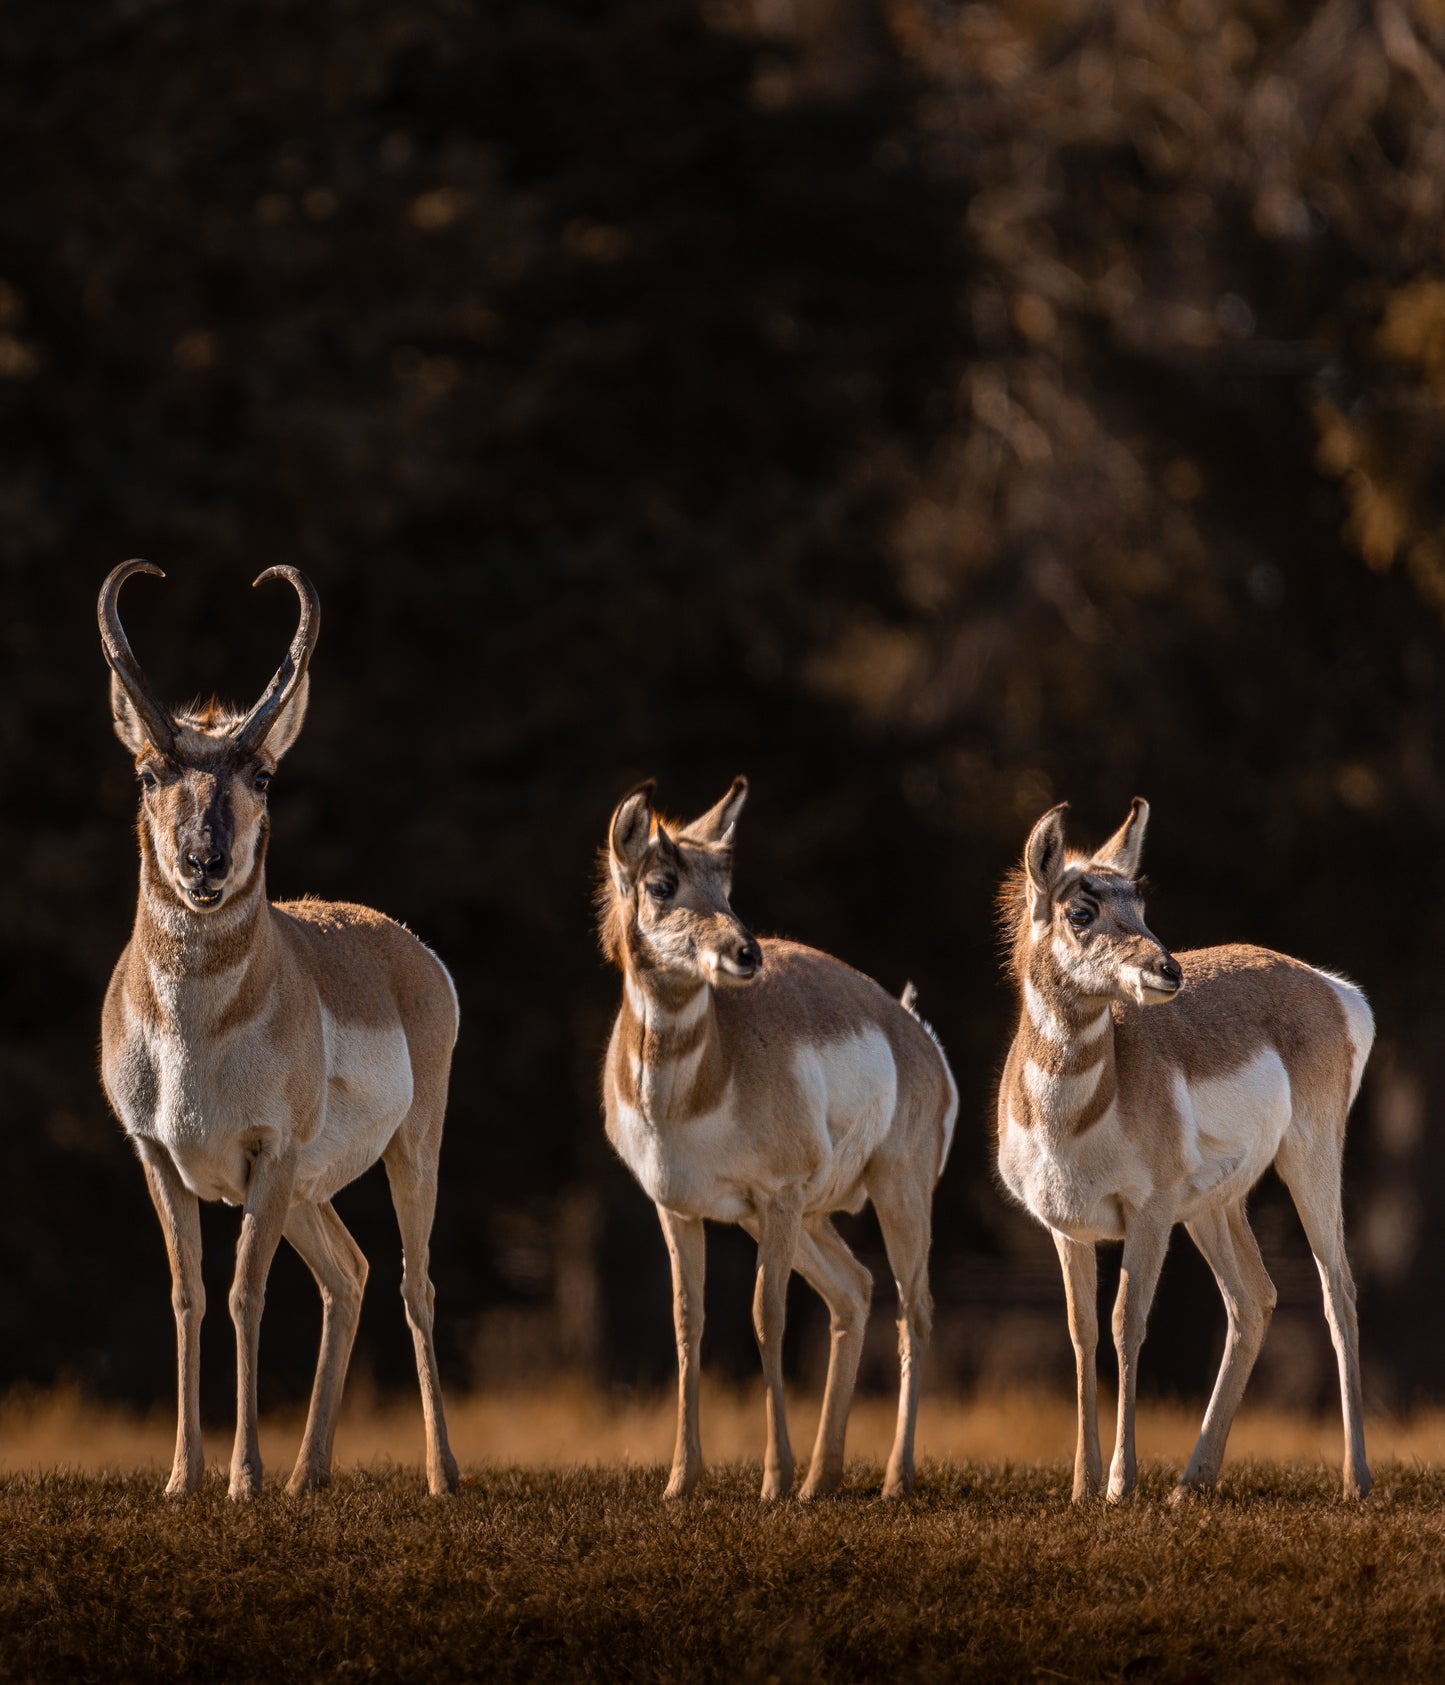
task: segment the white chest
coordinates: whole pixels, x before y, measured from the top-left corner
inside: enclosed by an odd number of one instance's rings
[[[160,1025],[139,1023],[128,1010],[126,1044],[107,1058],[107,1083],[127,1132],[157,1141],[167,1151],[187,1186],[201,1198],[243,1202],[256,1153],[264,1146],[293,1141],[298,1148],[296,1193],[302,1199],[327,1199],[376,1160],[411,1107],[414,1079],[402,1025],[360,1026],[337,1021],[311,996],[291,1014],[302,1017],[303,1034],[279,1035],[271,1012],[230,1035],[192,1026],[193,1013],[183,998]]]
[[[999,1169],[1006,1186],[1038,1221],[1075,1239],[1095,1241],[1123,1238],[1125,1206],[1141,1204],[1153,1188],[1147,1169],[1120,1139],[1116,1104],[1111,1104],[1100,1119],[1082,1136],[1055,1138],[1039,1123],[1025,1124],[1012,1109],[1006,1109],[1000,1136]]]

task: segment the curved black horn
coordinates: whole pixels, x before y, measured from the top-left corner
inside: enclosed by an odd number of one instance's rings
[[[161,578],[166,577],[160,568],[136,557],[119,564],[106,578],[99,595],[97,611],[102,644],[106,659],[125,690],[152,744],[164,754],[173,753],[176,727],[168,712],[155,699],[148,681],[135,656],[119,618],[117,602],[120,587],[131,574],[146,573]]]
[[[278,565],[265,570],[253,583],[253,588],[272,578],[286,578],[296,590],[301,604],[299,625],[286,656],[263,695],[234,733],[234,742],[246,752],[254,751],[264,740],[279,714],[290,700],[305,674],[319,634],[320,607],[318,594],[309,579],[297,567]]]

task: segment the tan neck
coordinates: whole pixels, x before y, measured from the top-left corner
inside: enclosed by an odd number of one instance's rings
[[[629,964],[624,967],[624,995],[620,1014],[617,1077],[623,1096],[654,1125],[684,1119],[702,1108],[719,1079],[723,1064],[713,989],[700,979],[674,980],[656,971],[637,971]]]
[[[1064,989],[1046,963],[1036,963],[1024,973],[1012,1068],[1011,1106],[1016,1119],[1060,1137],[1082,1134],[1099,1121],[1114,1101],[1117,1094],[1113,1017],[1107,1000],[1097,997],[1081,997]]]
[[[188,1044],[207,1045],[206,1039],[236,1018],[239,1002],[254,1002],[271,994],[280,962],[275,915],[266,897],[263,865],[258,860],[246,885],[213,913],[202,913],[184,905],[158,870],[147,840],[143,837],[140,889],[131,946],[132,962],[126,989],[144,1017],[172,1027]]]

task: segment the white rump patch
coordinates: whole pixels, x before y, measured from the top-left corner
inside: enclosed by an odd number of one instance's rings
[[[1341,975],[1315,967],[1316,972],[1334,989],[1344,1009],[1352,1051],[1350,1104],[1357,1095],[1375,1035],[1375,1019],[1363,991],[1350,980]]]

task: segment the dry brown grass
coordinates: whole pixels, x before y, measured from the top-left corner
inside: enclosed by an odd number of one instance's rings
[[[178,1504],[163,1500],[157,1471],[170,1460],[170,1419],[132,1419],[66,1394],[8,1400],[0,1419],[0,1680],[828,1679],[1337,1680],[1435,1676],[1445,1644],[1445,1476],[1425,1466],[1445,1453],[1445,1416],[1371,1424],[1378,1488],[1365,1507],[1337,1500],[1338,1424],[1256,1410],[1239,1422],[1219,1497],[1176,1513],[1163,1500],[1198,1423],[1195,1408],[1147,1408],[1140,1429],[1147,1469],[1140,1500],[1123,1510],[1068,1504],[1071,1408],[1066,1401],[1027,1396],[926,1404],[919,1495],[899,1506],[875,1498],[892,1417],[885,1401],[859,1401],[845,1495],[816,1507],[758,1504],[759,1401],[713,1389],[704,1426],[712,1463],[703,1495],[678,1508],[659,1501],[671,1432],[670,1401],[609,1402],[582,1388],[557,1387],[524,1397],[456,1399],[451,1416],[468,1483],[455,1502],[424,1497],[416,1408],[354,1397],[339,1443],[337,1486],[319,1497],[290,1501],[279,1488],[300,1431],[295,1419],[268,1422],[263,1440],[272,1478],[257,1504],[229,1506],[216,1464],[203,1492]],[[805,1445],[817,1402],[797,1400],[794,1437]]]
[[[520,1394],[498,1393],[448,1398],[448,1417],[454,1448],[462,1465],[561,1467],[662,1464],[671,1454],[675,1420],[672,1396],[607,1395],[581,1384],[560,1383]],[[42,1470],[133,1471],[169,1467],[175,1420],[168,1410],[140,1417],[65,1390],[44,1394],[17,1393],[0,1402],[0,1473]],[[1054,1463],[1073,1456],[1074,1406],[1067,1398],[1033,1392],[1005,1392],[964,1400],[924,1394],[919,1427],[920,1455],[944,1462]],[[420,1408],[413,1394],[382,1401],[352,1380],[337,1436],[337,1468],[386,1462],[419,1466],[424,1452]],[[1231,1434],[1226,1469],[1244,1459],[1259,1459],[1337,1469],[1343,1448],[1339,1418],[1245,1406]],[[734,1391],[704,1381],[702,1422],[705,1455],[714,1464],[757,1459],[764,1445],[761,1388]],[[1366,1426],[1371,1459],[1445,1464],[1445,1410],[1405,1418],[1373,1417]],[[1182,1468],[1198,1432],[1203,1405],[1145,1402],[1140,1408],[1138,1439],[1141,1458]],[[849,1456],[882,1463],[891,1444],[895,1403],[886,1397],[861,1397],[849,1425]],[[262,1448],[268,1472],[287,1471],[300,1443],[304,1415],[299,1410],[262,1421]],[[805,1454],[816,1426],[820,1399],[806,1394],[790,1399],[789,1420],[794,1448]],[[213,1424],[206,1435],[212,1466],[223,1467],[230,1451],[229,1426]],[[1112,1418],[1110,1399],[1100,1396],[1106,1441]]]
[[[1166,1476],[1151,1468],[1138,1501],[1122,1510],[1068,1504],[1066,1468],[927,1464],[914,1500],[888,1505],[875,1497],[879,1467],[855,1463],[845,1495],[816,1506],[758,1504],[756,1464],[713,1469],[706,1495],[679,1507],[660,1503],[661,1469],[484,1470],[451,1502],[426,1499],[416,1469],[343,1473],[331,1493],[290,1501],[273,1482],[253,1505],[229,1506],[219,1477],[183,1503],[166,1503],[154,1474],[0,1476],[0,1677],[33,1680],[764,1680],[1362,1680],[1436,1677],[1445,1640],[1445,1477],[1390,1463],[1368,1505],[1344,1506],[1326,1473],[1237,1461],[1221,1496],[1178,1513],[1165,1504]]]

